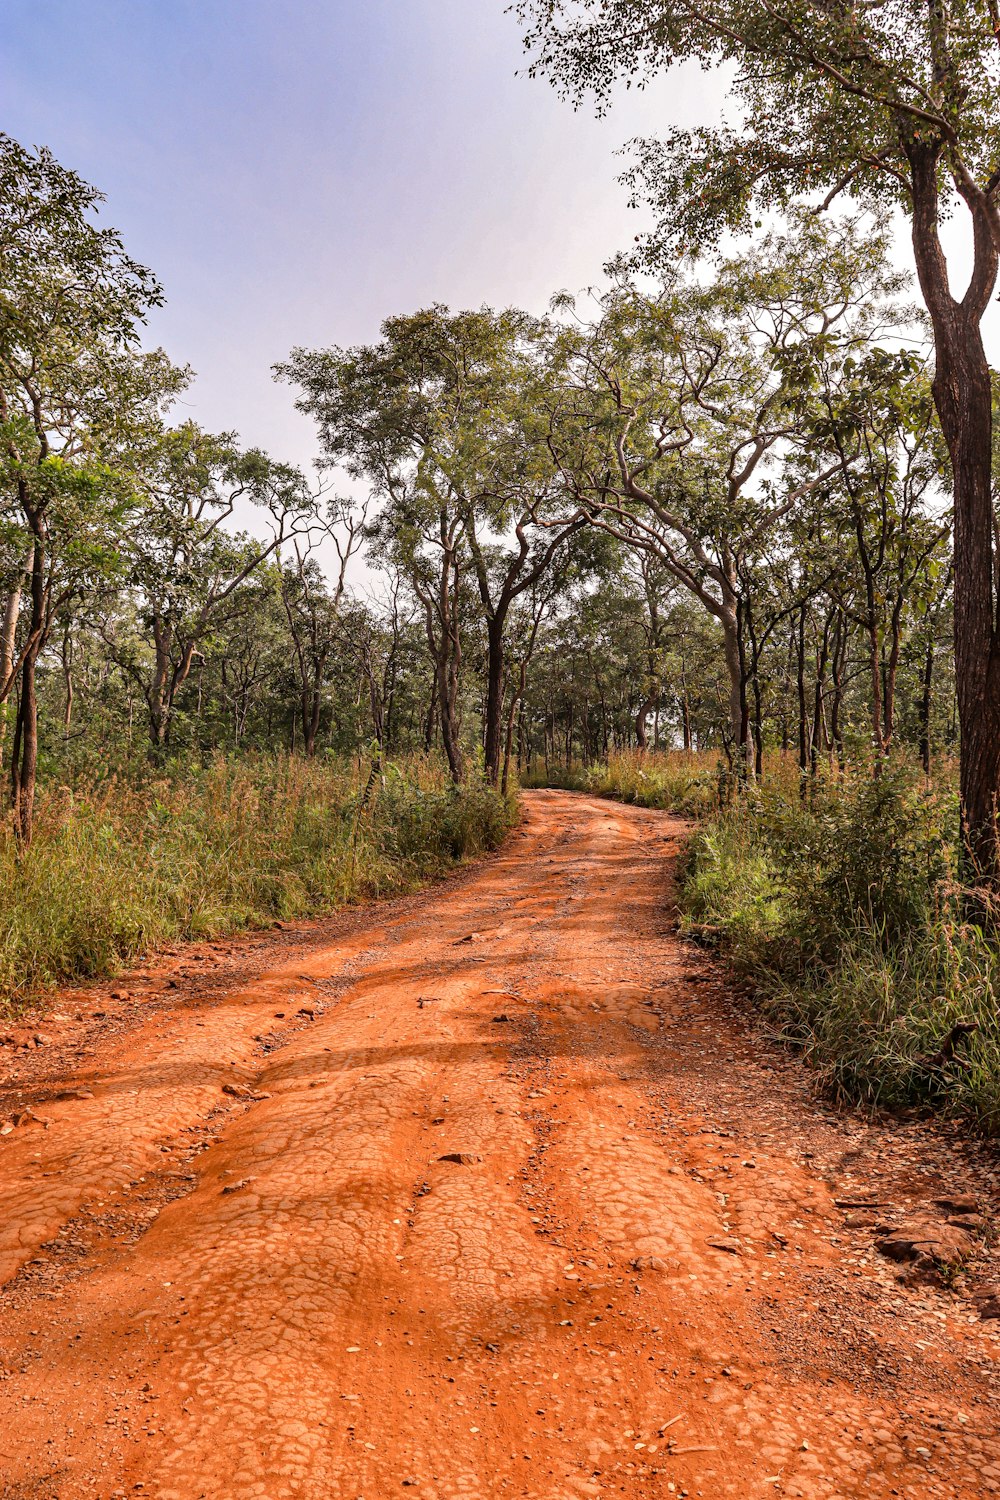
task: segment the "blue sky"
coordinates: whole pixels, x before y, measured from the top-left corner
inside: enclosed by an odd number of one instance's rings
[[[616,179],[624,164],[615,151],[635,134],[719,117],[720,81],[693,68],[659,81],[645,93],[622,94],[607,119],[572,110],[544,83],[516,75],[523,64],[518,26],[498,0],[0,0],[2,127],[27,144],[44,144],[107,193],[106,217],[124,232],[130,251],[153,267],[165,285],[169,304],[154,318],[150,337],[199,373],[187,406],[210,429],[232,429],[281,458],[307,464],[314,451],[311,425],[293,411],[289,388],[273,384],[269,368],[295,344],[350,343],[373,337],[383,316],[439,300],[454,307],[514,303],[542,311],[553,291],[591,284],[608,255],[628,244],[641,223]],[[990,316],[994,359],[1000,357],[997,309]]]
[[[311,428],[292,409],[292,392],[271,382],[270,366],[295,344],[349,343],[373,337],[383,316],[438,300],[457,306],[514,303],[541,310],[554,290],[584,286],[598,277],[603,259],[629,242],[639,223],[615,177],[624,165],[614,152],[633,134],[713,110],[709,82],[698,72],[625,98],[610,118],[599,122],[559,101],[547,85],[516,76],[522,64],[518,27],[499,0],[34,0],[29,4],[6,1],[0,75],[4,129],[27,144],[45,144],[107,194],[106,218],[122,230],[132,253],[153,267],[165,285],[169,304],[152,322],[152,338],[199,372],[188,406],[208,427],[234,429],[279,457],[306,463],[313,452]]]

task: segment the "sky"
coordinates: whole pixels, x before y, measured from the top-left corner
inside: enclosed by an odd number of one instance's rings
[[[645,93],[623,93],[603,120],[561,101],[547,83],[526,78],[518,25],[501,0],[30,0],[0,0],[2,128],[27,145],[44,145],[107,194],[106,220],[122,230],[130,253],[153,268],[164,285],[168,304],[152,318],[148,337],[198,374],[183,411],[214,431],[233,430],[277,459],[308,465],[316,452],[311,422],[294,411],[292,389],[273,383],[270,367],[296,345],[350,344],[374,338],[383,317],[438,301],[457,307],[518,304],[540,313],[558,289],[578,290],[598,280],[603,261],[627,246],[644,223],[616,178],[626,165],[619,149],[634,135],[718,119],[724,96],[719,79],[693,68],[659,79]],[[999,358],[998,318],[992,317],[991,345]]]
[[[519,28],[500,0],[32,0],[31,4],[0,0],[4,37],[0,65],[3,129],[27,145],[44,145],[106,193],[105,219],[123,232],[129,252],[157,272],[169,300],[151,319],[150,339],[198,372],[184,412],[212,430],[234,430],[280,459],[307,464],[316,450],[310,421],[294,412],[291,388],[273,384],[270,367],[296,345],[349,344],[373,338],[383,317],[438,301],[457,307],[518,304],[542,312],[554,291],[592,284],[606,258],[629,243],[641,222],[616,179],[625,164],[616,152],[631,136],[705,113],[708,81],[698,72],[625,98],[610,118],[598,121],[560,101],[548,85],[524,77]]]

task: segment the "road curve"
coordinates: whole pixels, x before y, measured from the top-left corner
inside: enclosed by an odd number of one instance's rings
[[[873,1248],[872,1215],[851,1218],[835,1201],[914,1208],[941,1189],[984,1192],[983,1160],[929,1127],[881,1128],[813,1101],[802,1065],[754,1036],[714,962],[674,936],[670,881],[682,826],[669,816],[553,791],[527,794],[525,822],[499,855],[414,897],[328,920],[296,942],[260,947],[231,979],[156,979],[124,1031],[79,1031],[94,995],[61,999],[52,1060],[18,1076],[19,1122],[0,1141],[0,1500],[138,1496],[167,1500],[382,1500],[386,1497],[735,1497],[967,1497],[1000,1492],[995,1336],[961,1297],[926,1283],[905,1284]],[[217,966],[226,945],[202,946],[200,957]]]

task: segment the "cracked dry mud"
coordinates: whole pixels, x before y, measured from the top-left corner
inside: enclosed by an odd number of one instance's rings
[[[550,791],[526,796],[526,822],[498,856],[411,899],[340,915],[295,933],[189,950],[117,988],[94,1023],[95,989],[61,997],[34,1050],[0,1053],[1,1117],[22,1120],[0,1140],[0,1497],[137,1496],[169,1500],[381,1500],[384,1496],[681,1497],[970,1497],[1000,1492],[995,1334],[961,1290],[914,1281],[874,1251],[873,1223],[962,1190],[988,1211],[996,1182],[990,1156],[940,1125],[868,1123],[814,1099],[805,1068],[752,1032],[717,965],[674,935],[669,890],[681,825],[668,816]]]

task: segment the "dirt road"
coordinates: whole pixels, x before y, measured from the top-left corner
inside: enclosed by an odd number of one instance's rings
[[[813,1101],[804,1067],[751,1033],[715,964],[673,935],[669,882],[679,826],[668,817],[558,793],[529,794],[525,823],[498,857],[416,897],[267,938],[184,950],[114,985],[69,995],[0,1053],[0,1283],[0,1497],[138,1496],[167,1500],[381,1500],[385,1497],[768,1497],[968,1497],[1000,1492],[996,1323],[981,1322],[967,1296],[901,1276],[873,1247],[876,1223],[948,1196],[995,1197],[989,1157],[926,1125],[872,1126]]]

